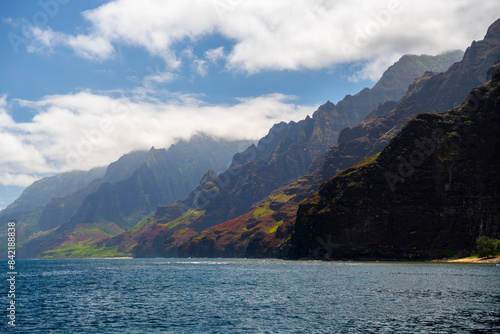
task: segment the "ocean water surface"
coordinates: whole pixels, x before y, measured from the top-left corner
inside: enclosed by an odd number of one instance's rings
[[[210,259],[87,259],[83,260],[26,260],[17,262],[16,301],[16,328],[7,325],[8,285],[5,279],[1,302],[3,314],[0,324],[0,333],[244,333],[500,333],[500,267],[483,265],[412,263],[314,262],[267,260]]]

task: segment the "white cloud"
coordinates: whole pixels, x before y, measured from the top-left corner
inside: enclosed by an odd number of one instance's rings
[[[0,177],[2,181],[1,184],[5,186],[19,186],[26,187],[30,185],[34,182],[38,180],[40,178],[29,175],[23,174],[17,174],[3,173]]]
[[[143,83],[145,87],[150,87],[155,85],[156,84],[161,84],[170,82],[174,80],[175,76],[173,73],[169,72],[168,71],[164,72],[159,71],[149,75],[144,78],[144,82]]]
[[[354,72],[347,80],[354,82],[361,80],[369,79],[375,81],[379,79],[384,71],[390,66],[396,62],[403,55],[398,53],[390,55],[386,58],[380,58],[378,57],[372,60],[363,63],[361,70]]]
[[[52,52],[55,46],[66,46],[72,48],[78,56],[92,60],[102,61],[112,56],[115,50],[110,41],[102,37],[93,35],[79,35],[73,36],[53,31],[50,27],[43,29],[37,26],[31,26],[26,28],[32,36],[32,38],[27,46],[28,52]]]
[[[227,67],[233,70],[254,73],[265,70],[293,70],[326,68],[340,63],[367,62],[366,73],[360,73],[355,77],[377,79],[386,66],[386,59],[394,59],[405,53],[419,53],[436,54],[448,49],[465,49],[473,39],[482,39],[488,25],[498,18],[498,0],[485,0],[480,2],[469,0],[418,1],[404,0],[371,1],[361,0],[297,0],[293,1],[283,0],[195,0],[191,1],[159,0],[115,0],[83,13],[90,26],[88,35],[65,35],[47,30],[34,34],[39,44],[48,47],[58,43],[72,47],[79,56],[101,60],[114,56],[114,45],[122,44],[146,49],[150,54],[164,58],[170,70],[179,66],[183,51],[175,49],[175,42],[187,40],[196,41],[211,34],[217,33],[234,42],[233,48],[226,54]],[[207,51],[206,57],[210,62],[220,58],[221,48]]]
[[[265,135],[270,127],[276,122],[302,119],[314,110],[314,106],[302,106],[293,104],[293,97],[277,94],[241,99],[230,105],[210,105],[192,95],[165,93],[166,99],[161,101],[148,95],[149,91],[145,90],[142,95],[137,94],[127,97],[117,97],[86,91],[65,95],[50,95],[36,101],[18,100],[8,100],[4,95],[0,100],[0,184],[26,186],[43,175],[77,169],[87,169],[108,164],[130,150],[168,147],[178,139],[186,139],[198,132],[204,132],[213,136],[231,139],[258,139]],[[31,122],[17,123],[10,117],[8,110],[19,105],[31,109],[36,113]]]
[[[196,73],[203,77],[207,75],[208,71],[208,66],[207,61],[199,59],[197,59],[193,61],[193,67]]]
[[[31,39],[29,44],[27,44],[27,52],[52,52],[54,47],[58,45],[63,44],[62,41],[65,38],[63,34],[54,32],[49,28],[45,29],[39,28],[41,27],[30,26],[25,28],[31,35]]]
[[[94,36],[78,35],[76,36],[71,36],[67,38],[66,43],[73,48],[78,55],[82,57],[94,60],[103,60],[109,58],[114,52],[114,48],[108,39],[98,36]]]
[[[207,50],[205,53],[205,58],[209,60],[209,61],[213,63],[217,63],[218,60],[224,57],[224,47],[218,47],[218,48]]]

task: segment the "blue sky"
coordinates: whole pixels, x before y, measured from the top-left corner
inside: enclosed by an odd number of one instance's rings
[[[99,1],[53,0],[0,1],[1,70],[0,93],[0,208],[5,207],[17,197],[25,186],[42,177],[74,169],[85,169],[108,164],[131,150],[168,146],[177,140],[201,131],[220,137],[236,139],[259,139],[274,122],[301,119],[328,100],[335,102],[374,84],[384,70],[405,53],[435,54],[452,49],[464,49],[475,39],[481,39],[499,11],[497,1],[474,2],[469,0],[432,2],[426,0],[418,2],[401,0],[375,1],[246,0],[138,1],[127,0]]]
[[[121,45],[113,58],[100,61],[94,61],[76,56],[72,50],[59,49],[48,52],[29,52],[27,48],[29,41],[23,34],[23,26],[47,23],[41,27],[49,27],[53,30],[69,34],[86,30],[89,25],[81,14],[85,11],[97,8],[105,1],[70,1],[66,4],[60,4],[57,0],[42,2],[51,5],[49,14],[55,13],[53,17],[41,13],[47,13],[44,6],[39,5],[39,1],[30,0],[22,3],[11,1],[0,2],[0,10],[2,21],[2,34],[8,38],[1,39],[2,54],[2,72],[5,78],[0,84],[0,91],[13,97],[31,100],[39,99],[46,95],[71,93],[83,89],[102,90],[131,89],[141,84],[143,78],[153,73],[165,71],[166,65],[161,57],[152,55],[142,48]],[[162,88],[177,92],[193,94],[203,94],[203,100],[209,103],[235,103],[235,97],[246,97],[259,96],[278,92],[297,97],[296,103],[316,105],[329,99],[333,101],[342,99],[346,94],[354,93],[367,86],[372,86],[374,82],[368,79],[354,82],[346,79],[352,74],[351,66],[328,66],[313,70],[304,69],[298,70],[267,71],[251,74],[226,69],[223,61],[211,64],[207,74],[203,76],[198,73],[190,58],[174,71],[176,79],[171,82],[163,84]],[[191,49],[195,58],[203,59],[205,51],[222,47],[226,50],[230,50],[234,42],[216,33],[201,39],[193,40],[181,40],[173,47],[178,50]],[[19,120],[23,120],[30,115],[23,113]]]

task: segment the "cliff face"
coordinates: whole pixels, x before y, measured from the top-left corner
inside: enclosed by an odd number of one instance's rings
[[[324,156],[317,173],[325,180],[343,170],[379,152],[387,146],[389,142],[401,129],[407,122],[421,112],[431,112],[435,113],[444,112],[457,106],[466,98],[470,90],[486,82],[487,73],[490,68],[500,57],[500,20],[496,20],[489,28],[483,40],[476,42],[475,40],[466,51],[462,60],[454,64],[444,73],[436,73],[428,72],[412,83],[400,102],[394,109],[387,112],[387,106],[381,106],[375,111],[363,122],[352,128],[343,129],[339,137],[339,144],[332,146]],[[377,114],[382,114],[377,117],[370,117]]]
[[[340,133],[338,143],[334,145],[324,154],[317,157],[310,167],[308,174],[284,187],[279,188],[253,206],[248,212],[225,223],[214,227],[193,238],[179,248],[179,254],[183,256],[226,256],[236,254],[247,257],[286,257],[299,203],[317,190],[321,184],[341,171],[381,151],[408,121],[424,110],[431,112],[443,112],[457,105],[466,98],[470,89],[483,83],[484,78],[488,69],[500,55],[499,20],[492,25],[483,41],[474,42],[460,62],[454,64],[445,73],[437,73],[432,71],[446,70],[447,66],[442,68],[432,67],[411,83],[399,102],[390,101],[380,104],[367,115],[365,120],[355,127],[343,129]],[[405,67],[393,66],[384,75],[386,81],[381,81],[376,85],[381,85],[390,80],[397,80],[394,76],[396,70],[405,71]],[[400,62],[411,68],[410,56],[404,56]]]
[[[213,168],[219,171],[224,170],[230,162],[234,152],[249,145],[250,141],[227,141],[199,134],[186,141],[181,141],[167,149],[152,149],[148,152],[133,152],[125,155],[108,167],[105,176],[91,182],[85,187],[76,191],[68,196],[53,199],[43,208],[35,223],[38,229],[31,233],[42,232],[26,242],[20,250],[20,255],[26,257],[36,257],[42,252],[57,249],[69,243],[78,244],[83,242],[88,243],[112,237],[129,229],[145,218],[153,214],[158,206],[172,203],[188,195],[192,188],[196,186],[207,169]],[[20,226],[26,225],[26,221],[20,221]],[[67,256],[72,256],[68,249]]]
[[[475,239],[480,235],[500,237],[500,71],[497,71],[492,80],[479,88],[473,90],[461,106],[443,114],[421,114],[407,124],[382,152],[343,172],[322,185],[319,191],[300,205],[292,238],[290,258],[345,259],[425,259],[442,257],[445,252],[465,253],[474,249]]]
[[[406,55],[388,69],[372,89],[365,88],[354,96],[348,95],[336,105],[328,101],[317,109],[313,115],[296,124],[294,131],[290,131],[290,125],[283,124],[273,128],[267,138],[263,138],[253,153],[254,158],[233,163],[233,167],[220,175],[220,179],[228,181],[217,197],[211,199],[205,208],[206,214],[200,218],[198,231],[232,219],[249,211],[254,204],[260,201],[274,190],[296,180],[307,173],[313,161],[323,154],[336,143],[341,130],[359,123],[378,105],[387,101],[400,99],[413,80],[429,70],[445,69],[462,57],[462,51],[454,51],[438,56],[426,56]],[[253,156],[250,150],[242,156]],[[220,210],[221,206],[225,206],[225,210]],[[281,138],[273,141],[272,138]]]
[[[455,51],[438,56],[424,56],[406,55],[388,69],[376,85],[371,89],[364,89],[354,96],[348,95],[336,105],[330,102],[320,106],[313,116],[296,123],[281,123],[273,127],[267,136],[261,139],[258,144],[235,156],[231,167],[216,178],[217,189],[212,196],[201,201],[195,196],[165,208],[159,208],[155,219],[183,219],[184,210],[179,211],[177,216],[172,216],[172,212],[179,206],[198,209],[204,213],[189,223],[189,228],[203,235],[210,233],[212,226],[228,221],[229,226],[237,226],[231,220],[236,219],[242,224],[247,221],[251,224],[255,223],[254,233],[245,233],[245,231],[234,231],[224,237],[224,227],[216,230],[218,243],[221,244],[227,241],[228,245],[226,256],[244,255],[249,241],[248,237],[259,236],[267,236],[269,230],[276,231],[274,219],[267,219],[263,225],[259,223],[262,212],[254,213],[251,208],[261,201],[266,205],[269,201],[265,198],[278,188],[296,180],[308,171],[312,162],[336,142],[341,130],[347,126],[352,126],[360,122],[380,103],[401,97],[412,80],[428,70],[436,70],[447,67],[462,56],[462,51]],[[149,235],[145,233],[135,249],[135,255],[162,256],[166,252],[171,255],[176,253],[172,250],[180,244],[178,239],[167,238],[163,245],[154,251],[148,250],[149,245],[159,245],[157,233]],[[217,245],[224,250],[219,253],[205,250],[212,246],[202,247],[199,245],[181,249],[180,256],[188,253],[187,249],[193,250],[192,256],[217,256],[224,253],[225,246]],[[285,204],[282,198],[291,198],[282,196],[270,206],[276,209]],[[290,222],[284,223],[279,220],[284,236],[289,232]],[[277,244],[275,240],[269,240],[269,250],[276,249]],[[274,210],[267,207],[263,212],[269,213]],[[294,216],[296,208],[286,214]],[[211,237],[205,244],[209,245],[214,242]],[[166,217],[161,217],[161,212],[168,213]],[[171,235],[174,230],[171,231],[164,235]],[[243,215],[248,218],[238,217]]]
[[[52,197],[45,193],[40,195],[52,199],[42,209],[40,216],[37,223],[38,227],[43,231],[49,230],[68,222],[77,212],[84,202],[87,196],[99,191],[101,185],[108,183],[115,183],[127,178],[144,163],[148,155],[148,151],[135,151],[124,155],[114,162],[109,165],[105,170],[105,175],[101,178],[95,180],[84,187],[73,192],[66,196],[62,196]]]

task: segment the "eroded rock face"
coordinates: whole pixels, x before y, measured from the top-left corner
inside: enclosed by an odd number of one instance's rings
[[[430,70],[445,70],[454,62],[462,57],[461,50],[438,56],[424,56],[406,55],[388,69],[376,85],[371,89],[364,89],[354,96],[348,95],[336,105],[330,102],[323,105],[310,117],[296,124],[282,125],[283,129],[272,136],[274,127],[268,136],[262,140],[268,146],[260,144],[254,149],[257,153],[254,160],[244,158],[251,155],[251,149],[235,156],[237,168],[225,172],[220,177],[233,181],[220,192],[219,196],[212,198],[206,207],[206,213],[191,226],[196,230],[201,234],[180,247],[179,256],[208,256],[283,257],[286,253],[283,243],[288,239],[296,214],[298,203],[316,191],[321,183],[334,174],[318,182],[310,175],[305,177],[309,180],[307,188],[302,186],[305,180],[297,181],[302,176],[320,165],[321,156],[336,142],[341,130],[360,122],[368,115],[374,117],[392,110],[398,100],[415,78]],[[282,194],[277,198],[275,190]],[[232,173],[238,177],[228,177]]]
[[[289,184],[274,191],[242,215],[204,231],[178,248],[181,256],[229,256],[241,254],[246,257],[286,257],[290,248],[290,237],[292,233],[299,204],[306,198],[315,193],[322,183],[344,170],[384,149],[405,124],[424,110],[428,112],[444,112],[458,105],[465,99],[472,88],[484,83],[484,75],[488,69],[500,56],[500,40],[496,32],[500,27],[500,20],[492,25],[483,41],[473,43],[474,47],[468,49],[466,57],[449,68],[428,67],[428,71],[412,82],[408,81],[398,87],[409,87],[398,102],[390,101],[380,104],[366,116],[365,121],[352,128],[344,128],[340,133],[337,144],[332,146],[326,153],[317,157],[309,169],[308,174]],[[403,56],[400,61],[386,71],[383,77],[376,87],[380,88],[389,83],[395,88],[394,82],[409,77],[401,74],[415,69],[419,62],[425,61],[425,57]],[[344,102],[348,104],[353,97],[345,97]],[[366,94],[366,89],[356,95]]]
[[[422,114],[409,122],[381,153],[341,173],[324,184],[319,191],[300,205],[292,241],[291,258],[356,259],[426,259],[442,257],[445,252],[462,253],[473,250],[476,238],[481,235],[500,237],[500,71],[496,71],[491,81],[477,89],[472,90],[468,98],[461,106],[443,114]]]

